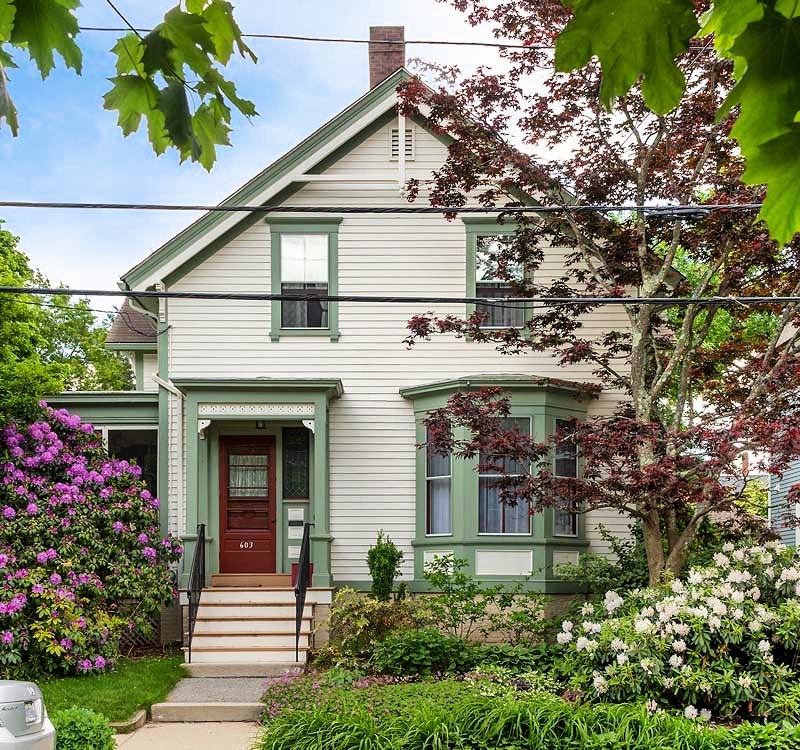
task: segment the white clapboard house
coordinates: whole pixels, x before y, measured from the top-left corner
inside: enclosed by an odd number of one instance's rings
[[[531,517],[525,507],[502,507],[492,475],[480,476],[472,463],[425,455],[422,418],[456,391],[498,384],[510,395],[514,422],[540,439],[553,432],[561,419],[611,412],[620,394],[606,393],[590,403],[576,399],[576,383],[594,381],[590,366],[561,367],[547,355],[502,356],[491,346],[456,337],[440,337],[410,349],[403,345],[408,320],[431,305],[151,298],[125,302],[108,337],[108,346],[128,353],[135,366],[136,391],[108,393],[63,393],[56,401],[100,426],[113,453],[138,459],[161,500],[161,525],[187,542],[180,583],[187,586],[199,523],[205,526],[206,581],[193,646],[195,660],[230,660],[225,644],[253,658],[276,643],[293,652],[293,641],[263,640],[288,626],[279,617],[290,617],[292,566],[298,561],[304,522],[311,522],[312,601],[325,603],[335,587],[369,588],[366,554],[381,529],[404,549],[403,579],[412,591],[424,589],[423,566],[433,555],[451,552],[468,560],[473,574],[485,582],[524,580],[542,592],[570,592],[555,570],[585,550],[606,552],[599,526],[625,533],[626,520],[605,512],[581,516],[552,510]],[[508,295],[508,285],[492,279],[490,256],[514,223],[498,224],[493,216],[470,214],[449,222],[441,214],[314,213],[207,213],[122,276],[123,289],[180,292],[282,293],[450,297]],[[378,27],[372,35],[399,44],[370,45],[370,90],[243,186],[225,202],[309,207],[408,207],[403,188],[409,178],[427,179],[445,161],[449,140],[426,129],[424,121],[398,114],[396,86],[407,77],[401,27]],[[620,322],[621,310],[605,307],[588,316],[585,327],[601,336]],[[564,250],[551,247],[539,272],[541,278],[562,273]],[[489,324],[504,326],[522,322],[524,310],[491,308]],[[576,457],[566,448],[553,457],[554,469],[568,475],[580,470]],[[260,641],[251,628],[236,635],[234,618],[245,612],[262,627]],[[439,304],[435,312],[465,316],[465,304]],[[249,608],[258,602],[275,608],[272,620]]]

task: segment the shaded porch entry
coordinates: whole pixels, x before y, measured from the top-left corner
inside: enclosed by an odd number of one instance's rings
[[[219,573],[276,573],[277,502],[276,497],[276,442],[274,437],[250,435],[242,436],[223,435],[219,440],[219,508],[220,550]]]
[[[206,525],[206,585],[225,576],[238,577],[248,585],[262,585],[260,579],[276,585],[279,578],[288,582],[299,557],[304,523],[311,523],[311,556],[315,586],[330,587],[329,474],[329,403],[343,394],[340,380],[270,379],[172,379],[185,394],[184,404],[186,487],[186,529],[195,529],[200,522]],[[185,538],[185,560],[191,560],[196,539]],[[298,487],[295,467],[301,465],[304,487]],[[188,580],[186,565],[181,575]]]

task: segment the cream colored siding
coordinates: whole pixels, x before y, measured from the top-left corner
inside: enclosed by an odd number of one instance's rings
[[[346,394],[330,406],[330,505],[333,578],[340,580],[368,578],[364,556],[381,528],[403,547],[406,554],[404,573],[411,576],[415,514],[415,437],[412,407],[398,395],[399,388],[469,374],[520,373],[592,381],[591,367],[560,368],[550,357],[541,355],[503,356],[490,347],[451,337],[439,337],[409,349],[403,344],[408,319],[431,305],[342,303],[339,314],[340,341],[334,343],[325,338],[287,338],[270,342],[270,304],[261,302],[170,300],[169,313],[170,374],[172,378],[209,377],[341,378]],[[339,230],[339,290],[341,294],[383,295],[464,296],[466,259],[464,224],[459,220],[449,222],[437,215],[344,215]],[[330,169],[329,173],[368,174],[387,179],[386,183],[311,182],[289,199],[291,205],[408,205],[397,189],[397,164],[389,161],[388,126],[375,133]],[[171,287],[178,291],[266,292],[270,290],[270,240],[268,224],[261,220]],[[415,161],[407,163],[407,175],[425,178],[445,159],[445,145],[417,126]],[[621,311],[606,307],[587,320],[586,331],[602,334],[617,325]],[[550,249],[538,278],[552,277],[562,272],[564,250]],[[606,393],[590,407],[592,413],[609,413],[615,406],[616,396]],[[436,305],[437,314],[465,315],[464,305]],[[620,523],[606,514],[601,518],[610,529],[620,529]],[[600,516],[589,521],[589,536],[595,546],[598,535],[591,527]],[[171,465],[170,496],[176,467]],[[170,457],[175,461],[178,451],[173,444]]]
[[[157,355],[145,353],[143,357],[143,385],[142,389],[145,391],[157,391],[157,386],[152,376],[158,374],[158,364]]]

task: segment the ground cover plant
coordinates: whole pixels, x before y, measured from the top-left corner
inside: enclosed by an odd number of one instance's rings
[[[147,630],[149,617],[174,596],[171,564],[178,561],[183,548],[175,537],[160,538],[157,500],[143,485],[140,467],[110,458],[93,426],[62,409],[56,411],[42,402],[38,418],[28,424],[10,424],[0,432],[0,512],[4,529],[0,545],[0,677],[99,672],[111,666],[117,656],[119,637],[125,628]]]
[[[112,668],[100,673],[76,676],[57,677],[39,682],[48,711],[52,713],[73,707],[90,708],[101,714],[109,721],[123,721],[129,718],[139,709],[148,709],[155,703],[162,702],[175,685],[185,674],[182,655],[158,655],[139,658],[120,658]]]
[[[348,686],[328,684],[323,676],[286,677],[267,687],[265,699],[264,729],[257,745],[264,750],[302,750],[309,748],[420,750],[523,748],[538,750],[665,750],[675,748],[686,750],[790,750],[800,743],[800,728],[788,726],[744,724],[735,728],[713,728],[700,722],[661,712],[652,713],[643,705],[574,705],[556,696],[522,685],[492,693],[486,689],[489,679],[429,681],[418,683],[380,678],[357,680]]]
[[[800,554],[773,541],[762,546],[738,547],[728,543],[709,566],[692,568],[685,579],[677,579],[659,588],[635,590],[624,596],[609,590],[601,602],[585,604],[580,622],[564,621],[557,641],[564,646],[564,670],[573,675],[571,683],[593,701],[622,702],[647,699],[652,710],[665,709],[682,712],[688,717],[713,718],[752,717],[800,722],[800,693],[797,688],[800,639]]]

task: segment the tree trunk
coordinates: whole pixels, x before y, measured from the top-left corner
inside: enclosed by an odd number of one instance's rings
[[[665,567],[665,559],[659,517],[657,512],[651,510],[646,518],[642,520],[642,526],[643,538],[647,560],[650,586],[660,585]]]

